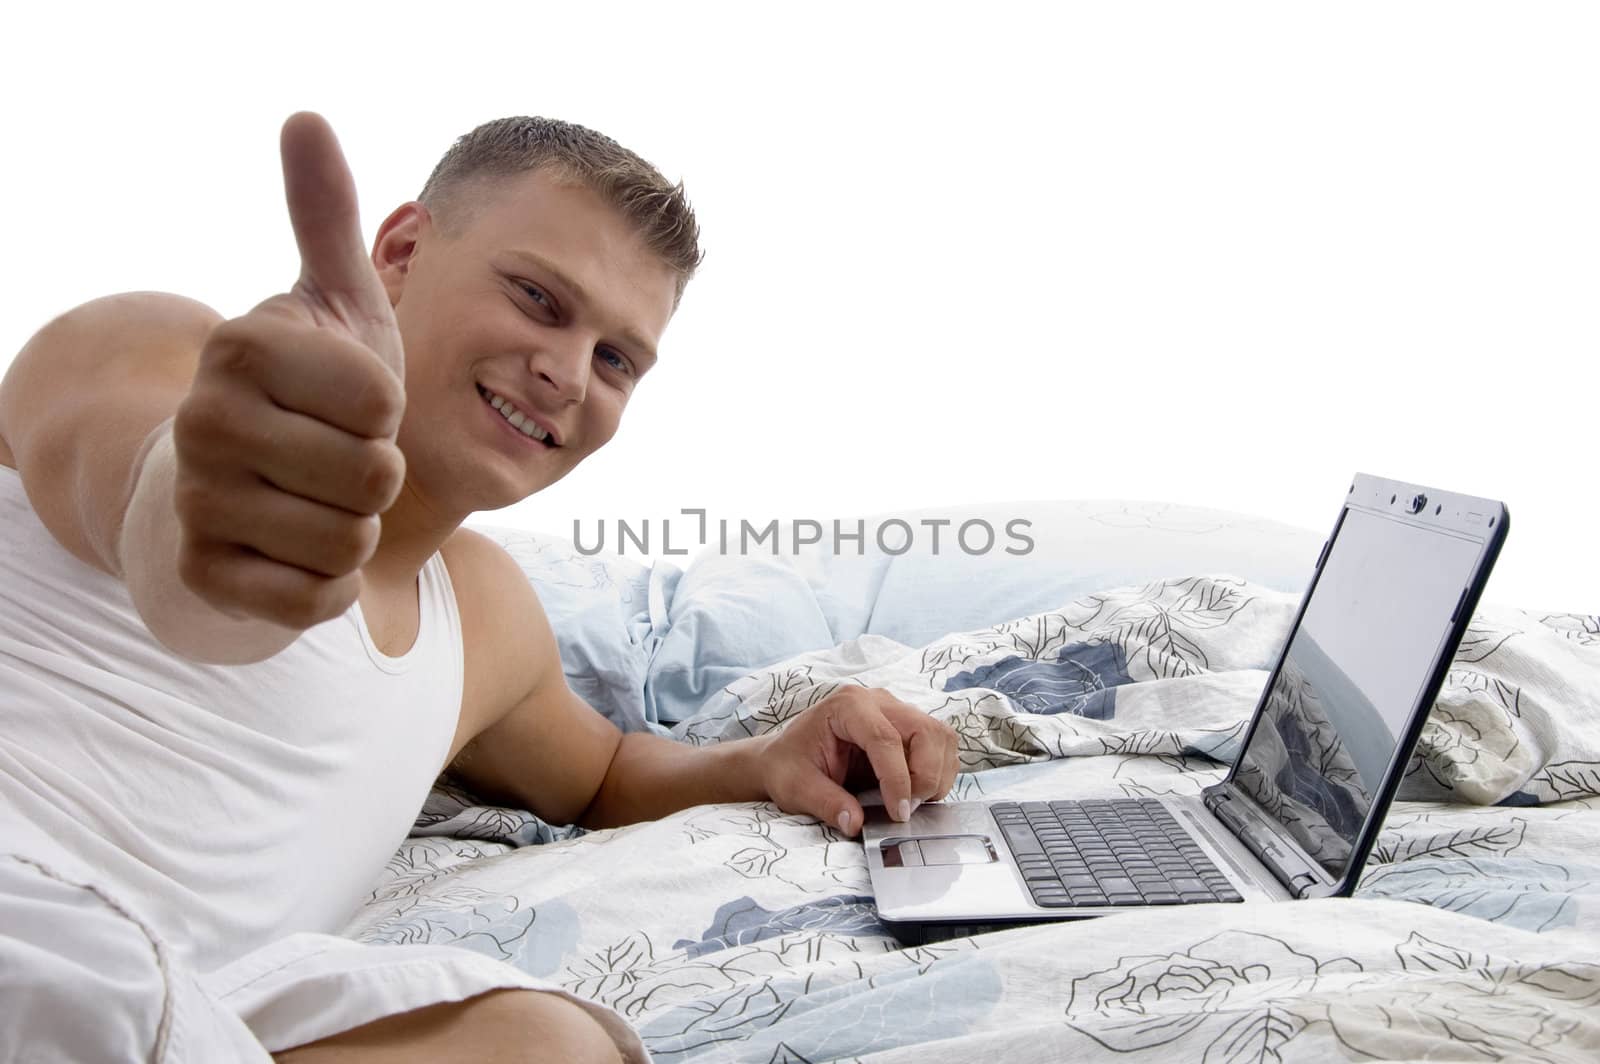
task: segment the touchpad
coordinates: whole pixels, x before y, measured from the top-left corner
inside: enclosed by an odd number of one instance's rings
[[[924,865],[949,865],[994,862],[997,858],[986,837],[978,835],[962,835],[939,837],[922,837],[918,841]]]

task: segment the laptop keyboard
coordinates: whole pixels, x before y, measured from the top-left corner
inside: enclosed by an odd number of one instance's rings
[[[1037,905],[1048,907],[1166,904],[1243,901],[1241,896],[1160,801],[1150,798],[1043,802],[994,802],[990,806]]]

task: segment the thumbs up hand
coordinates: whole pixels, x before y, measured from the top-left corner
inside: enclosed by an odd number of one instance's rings
[[[354,182],[332,130],[320,116],[304,112],[289,117],[282,131],[281,150],[287,206],[301,257],[301,274],[289,297],[295,308],[309,312],[315,324],[333,326],[370,349],[398,380],[404,380],[404,359],[400,336],[387,294],[362,241]]]
[[[289,117],[282,130],[281,151],[288,210],[301,257],[301,274],[290,290],[215,328],[206,340],[190,390],[176,412],[171,432],[177,463],[173,497],[182,532],[177,568],[184,585],[212,606],[233,617],[264,620],[298,631],[343,613],[361,593],[361,568],[377,549],[381,514],[393,503],[403,484],[406,463],[395,441],[405,404],[403,345],[389,298],[362,243],[354,183],[333,131],[319,115],[301,113]]]

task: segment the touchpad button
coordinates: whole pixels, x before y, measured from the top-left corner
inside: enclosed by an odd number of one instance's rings
[[[919,844],[917,840],[889,839],[882,842],[881,847],[882,860],[886,868],[919,867],[923,865]]]
[[[978,835],[965,835],[931,838],[925,837],[919,840],[922,859],[925,865],[945,865],[994,862],[997,858],[987,839]]]

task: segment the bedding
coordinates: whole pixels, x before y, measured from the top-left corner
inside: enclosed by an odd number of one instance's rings
[[[1261,518],[1207,508],[1122,500],[1072,500],[939,508],[839,520],[842,532],[863,530],[862,541],[833,540],[831,520],[821,541],[795,549],[791,525],[772,538],[772,553],[725,554],[710,546],[691,557],[685,569],[664,558],[649,566],[619,553],[581,552],[561,537],[482,524],[472,526],[503,545],[534,584],[557,637],[566,676],[575,691],[624,730],[666,730],[695,713],[712,693],[756,669],[868,634],[918,646],[951,632],[979,628],[1055,607],[1081,594],[1181,572],[1226,572],[1278,590],[1301,591],[1322,538],[1313,532]],[[993,549],[970,555],[959,547],[958,532],[970,523],[1002,531],[1015,520],[1031,545],[1020,555],[1022,540],[998,534]],[[904,553],[888,553],[877,544],[876,529],[893,523],[921,532]]]
[[[487,806],[446,783],[435,790],[409,839],[346,932],[360,941],[450,943],[496,957],[622,1012],[659,1061],[1040,1061],[1423,1059],[1581,1061],[1600,1059],[1600,616],[1545,615],[1488,607],[1473,620],[1354,899],[1173,908],[1013,929],[904,948],[875,917],[861,844],[818,822],[759,803],[691,808],[656,822],[597,832],[546,824],[524,811]],[[912,645],[868,631],[736,678],[671,730],[680,741],[706,745],[769,731],[844,683],[880,686],[948,721],[962,737],[956,799],[1192,794],[1223,775],[1294,612],[1296,592],[1232,577],[1191,575],[1079,594],[1064,606]]]

